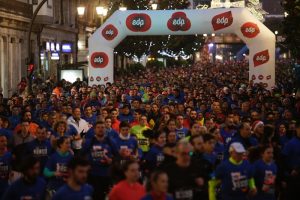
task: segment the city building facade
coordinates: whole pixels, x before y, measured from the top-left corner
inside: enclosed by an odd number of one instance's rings
[[[76,62],[77,55],[78,28],[76,23],[77,17],[77,1],[71,0],[48,0],[40,10],[34,23],[31,35],[31,55],[36,71],[36,76],[40,76],[46,78],[51,75],[56,76],[60,66],[63,64]],[[22,77],[26,77],[27,73],[28,43],[28,32],[33,13],[42,0],[0,0],[0,84],[2,92],[6,98],[17,91],[17,86]]]

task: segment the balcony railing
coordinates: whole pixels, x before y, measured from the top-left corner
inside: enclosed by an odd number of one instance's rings
[[[33,9],[31,4],[21,2],[14,0],[0,0],[0,11],[4,11],[4,12],[21,16],[28,18],[32,18],[33,13]]]

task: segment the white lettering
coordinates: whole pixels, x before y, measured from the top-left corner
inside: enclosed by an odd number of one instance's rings
[[[175,26],[179,26],[183,27],[185,24],[185,20],[182,18],[177,18],[179,19],[174,19],[173,22],[174,27]]]
[[[104,61],[102,57],[95,57],[94,59],[94,63],[100,63],[100,64],[104,62],[102,61]]]
[[[252,27],[248,27],[250,28],[246,28],[245,31],[247,33],[255,33],[256,29]]]
[[[257,56],[256,58],[256,62],[257,61],[265,62],[267,60],[266,56],[262,55],[261,56]]]
[[[104,33],[107,35],[113,36],[114,35],[114,31],[111,29],[108,30]]]
[[[225,25],[229,23],[229,19],[224,17],[220,18],[218,18],[216,23],[219,24]]]
[[[134,20],[133,19],[132,24],[134,26],[143,27],[145,23],[143,19],[139,18]]]

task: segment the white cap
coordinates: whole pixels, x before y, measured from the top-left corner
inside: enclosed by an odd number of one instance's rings
[[[229,153],[230,152],[233,150],[238,153],[245,153],[246,151],[244,147],[241,143],[237,142],[235,142],[231,144],[229,149]]]

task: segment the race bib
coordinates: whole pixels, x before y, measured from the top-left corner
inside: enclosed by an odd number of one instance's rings
[[[138,142],[139,146],[148,146],[149,144],[149,140],[147,139],[138,139]]]
[[[156,158],[157,164],[159,164],[163,162],[165,157],[164,156],[163,154],[158,154]]]
[[[175,193],[175,199],[178,200],[192,200],[193,198],[193,190],[191,189],[179,189],[181,190],[177,190]]]
[[[72,147],[77,150],[82,148],[82,144],[83,140],[81,139],[77,140],[73,140],[72,143]]]
[[[64,163],[57,163],[56,166],[56,171],[62,173],[67,173],[68,170],[66,164]]]
[[[274,194],[275,192],[275,181],[276,177],[273,173],[272,171],[268,170],[266,170],[265,173],[264,182],[262,187],[262,191],[264,191],[266,193],[270,194]]]
[[[6,164],[2,162],[0,162],[0,178],[4,179],[8,178],[9,172],[9,166]]]
[[[43,157],[48,155],[48,149],[46,148],[42,148],[38,147],[34,149],[33,152],[34,156],[39,157]]]
[[[185,133],[183,132],[177,132],[178,139],[181,139],[185,137]]]
[[[92,150],[91,155],[92,156],[94,160],[96,160],[104,158],[105,154],[106,156],[107,151],[108,150],[104,149],[100,146],[93,146]]]
[[[238,190],[242,190],[243,192],[247,192],[248,188],[248,180],[246,176],[245,175],[241,175],[241,173],[239,172],[233,172],[235,173],[231,173],[231,177],[233,186],[232,190],[234,191]]]

